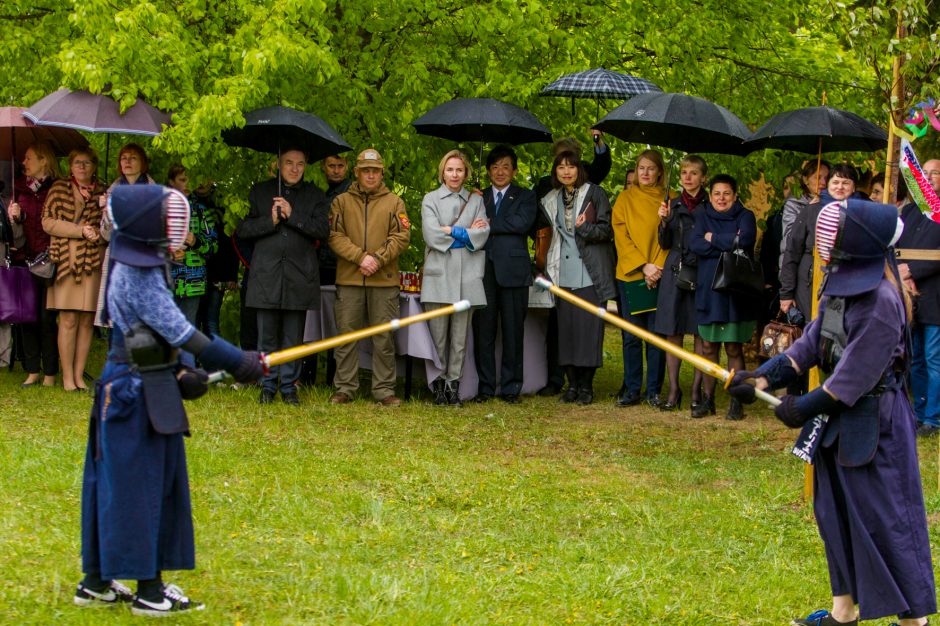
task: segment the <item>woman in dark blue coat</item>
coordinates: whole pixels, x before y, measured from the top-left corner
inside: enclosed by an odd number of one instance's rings
[[[702,338],[703,354],[709,360],[717,362],[721,343],[725,346],[729,369],[741,370],[745,367],[742,344],[751,340],[756,324],[755,298],[749,301],[748,296],[715,292],[711,287],[721,254],[739,247],[752,256],[756,237],[756,220],[753,214],[737,200],[737,181],[731,176],[720,174],[711,179],[709,198],[695,214],[695,226],[690,246],[698,258],[698,275],[695,295],[699,334]],[[704,383],[704,396],[691,415],[696,418],[715,413],[715,394],[716,378],[706,377]],[[740,403],[732,397],[726,419],[738,420],[743,418],[743,411]]]
[[[912,313],[909,296],[901,290],[892,246],[901,233],[896,208],[888,205],[849,200],[823,206],[816,223],[816,248],[822,261],[828,264],[817,317],[790,349],[751,372],[737,372],[728,391],[746,403],[754,400],[754,387],[745,381],[754,378],[757,388],[782,388],[815,365],[828,375],[823,385],[802,396],[786,395],[774,412],[789,428],[802,428],[795,450],[801,458],[814,464],[814,511],[829,567],[832,607],[791,622],[798,626],[856,626],[860,621],[897,615],[899,626],[924,626],[936,609],[936,592],[915,435],[916,422],[903,379],[911,353],[906,336]]]

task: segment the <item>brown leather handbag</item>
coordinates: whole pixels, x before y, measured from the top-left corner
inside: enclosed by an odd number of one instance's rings
[[[798,326],[784,322],[782,311],[776,319],[768,323],[764,328],[760,339],[758,353],[761,358],[769,359],[784,352],[798,339],[802,336],[803,330]]]

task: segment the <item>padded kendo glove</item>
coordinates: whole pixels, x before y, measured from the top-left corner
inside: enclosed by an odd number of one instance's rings
[[[223,369],[230,373],[236,381],[244,383],[252,383],[260,379],[264,373],[264,367],[261,353],[254,351],[243,351],[220,337],[216,336],[197,356],[200,362],[208,369]]]
[[[768,382],[768,389],[772,390],[783,387],[799,377],[790,360],[785,354],[780,354],[769,360],[754,371],[743,370],[735,373],[729,384],[728,391],[731,396],[746,404],[752,403],[756,400],[755,386],[745,381],[749,379],[766,378]]]
[[[776,407],[774,411],[777,418],[790,428],[800,428],[808,421],[821,414],[828,415],[835,411],[843,409],[845,405],[831,396],[824,388],[821,386],[802,396],[786,395],[781,400],[781,404]]]
[[[186,400],[194,400],[203,396],[208,390],[208,373],[201,369],[195,369],[183,366],[179,369],[176,375],[182,398]]]

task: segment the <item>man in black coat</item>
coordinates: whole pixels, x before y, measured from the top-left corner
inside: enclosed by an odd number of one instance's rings
[[[306,160],[303,150],[286,149],[278,157],[279,178],[256,184],[250,192],[250,207],[248,215],[235,231],[240,238],[253,241],[253,250],[245,304],[257,310],[260,350],[270,352],[302,344],[306,310],[320,307],[319,270],[315,241],[326,239],[329,234],[327,198],[319,188],[303,180]],[[300,361],[274,367],[264,376],[259,402],[263,404],[272,402],[278,390],[287,404],[299,404],[295,386],[300,372]]]
[[[511,183],[517,172],[517,156],[512,148],[502,145],[491,150],[487,157],[486,164],[491,186],[483,190],[483,200],[490,226],[490,234],[484,248],[486,257],[483,282],[487,303],[486,307],[476,312],[473,318],[475,345],[475,357],[479,379],[477,401],[486,401],[495,395],[497,386],[496,363],[496,340],[498,324],[502,326],[502,352],[499,381],[502,400],[517,404],[522,389],[524,362],[524,325],[528,304],[528,289],[532,282],[527,237],[536,218],[535,193]]]
[[[912,357],[910,378],[915,414],[919,423],[917,435],[928,436],[940,433],[940,261],[912,261],[899,264],[901,278],[915,294],[914,323],[912,327]],[[901,209],[901,219],[904,223],[904,230],[895,247],[901,249],[924,250],[940,250],[940,226],[922,213],[915,203],[910,202]],[[929,160],[923,164],[923,169],[936,192],[940,193],[940,160]]]

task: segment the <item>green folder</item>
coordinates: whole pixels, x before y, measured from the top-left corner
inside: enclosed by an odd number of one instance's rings
[[[637,314],[644,313],[656,310],[657,306],[658,286],[651,289],[647,287],[645,279],[625,282],[630,314]]]

